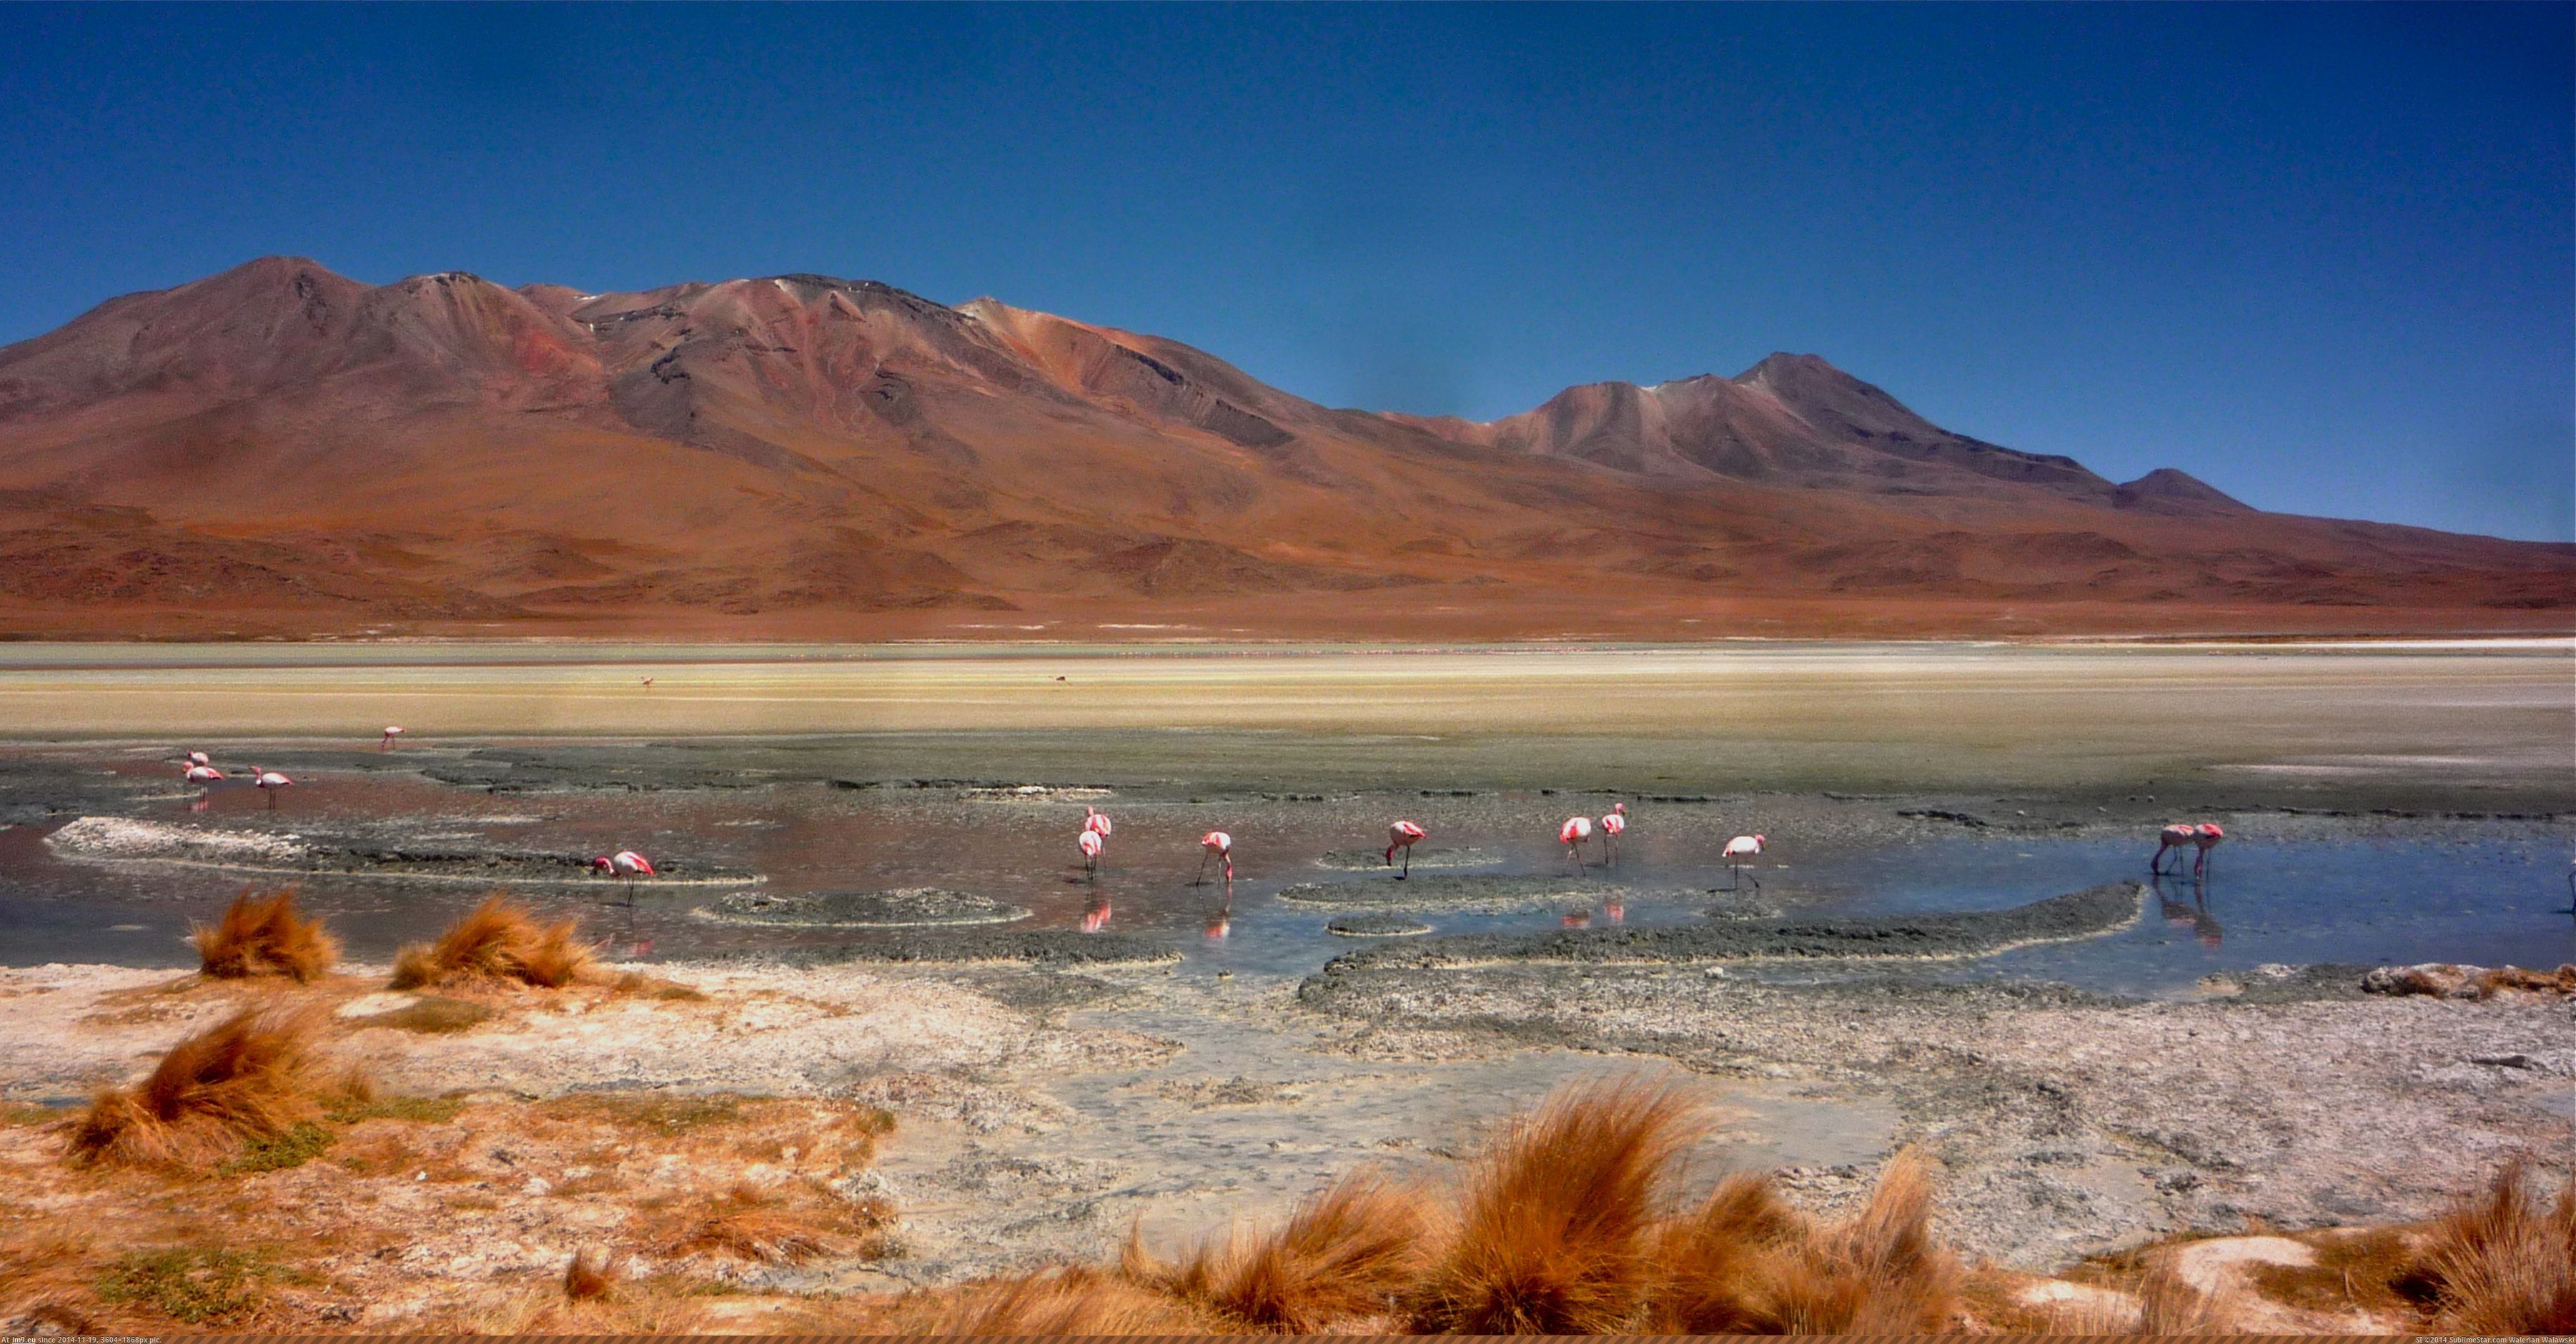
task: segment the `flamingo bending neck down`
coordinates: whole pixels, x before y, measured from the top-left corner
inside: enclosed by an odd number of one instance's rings
[[[626,880],[628,904],[634,903],[635,881],[639,876],[657,876],[657,870],[646,857],[632,850],[622,850],[612,855],[595,857],[589,865],[594,869]]]
[[[1087,805],[1086,809],[1085,830],[1096,833],[1105,839],[1112,834],[1113,824],[1109,816]]]
[[[1735,887],[1740,888],[1746,861],[1759,856],[1763,851],[1767,838],[1760,834],[1736,836],[1725,845],[1722,856],[1729,864],[1734,876]],[[1759,888],[1761,884],[1757,873],[1754,878],[1754,885]]]
[[[226,775],[218,769],[206,764],[193,764],[188,766],[184,774],[185,781],[191,783],[208,783],[225,779]]]
[[[1205,869],[1209,859],[1214,858],[1221,860],[1226,885],[1229,890],[1234,879],[1234,868],[1231,857],[1231,836],[1225,832],[1212,830],[1201,837],[1199,842],[1202,849],[1202,858],[1198,872],[1194,877],[1193,885],[1203,885]]]
[[[1580,846],[1590,839],[1593,826],[1591,819],[1583,816],[1576,816],[1566,820],[1560,828],[1559,839],[1566,847],[1567,857],[1572,859],[1579,871],[1582,866]]]
[[[383,733],[380,743],[380,750],[393,750],[396,740],[405,733],[405,729],[398,725],[388,725],[383,729]]]
[[[254,765],[253,770],[255,787],[267,792],[268,806],[272,811],[276,808],[281,791],[295,782],[281,772],[268,771]]]
[[[2193,842],[2199,851],[2194,870],[2195,875],[2204,875],[2210,852],[2226,838],[2223,829],[2214,823],[2202,823],[2194,827]]]
[[[192,750],[187,753],[185,758],[188,764],[195,766],[211,766],[210,759],[206,753],[200,750]]]
[[[1084,860],[1087,874],[1096,878],[1104,846],[1103,835],[1098,830],[1086,829],[1080,835],[1077,842],[1078,848]]]
[[[1411,820],[1398,820],[1389,827],[1390,842],[1384,854],[1386,864],[1394,865],[1396,851],[1401,849],[1405,856],[1403,869],[1397,876],[1397,880],[1405,880],[1409,875],[1410,854],[1413,846],[1428,835],[1425,829]]]

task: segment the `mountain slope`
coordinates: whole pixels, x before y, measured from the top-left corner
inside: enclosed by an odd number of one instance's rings
[[[300,259],[266,258],[184,287],[114,299],[50,334],[0,350],[0,631],[120,634],[479,630],[834,637],[1145,627],[1288,635],[1967,633],[2152,629],[2561,629],[2570,621],[2576,549],[2260,513],[2175,470],[2115,485],[2069,459],[2020,453],[1932,426],[1884,392],[1810,355],[1773,355],[1738,377],[1572,387],[1534,410],[1488,424],[1332,409],[1289,395],[1187,345],[979,300],[951,308],[887,286],[803,274],[607,295],[445,273],[372,288]]]

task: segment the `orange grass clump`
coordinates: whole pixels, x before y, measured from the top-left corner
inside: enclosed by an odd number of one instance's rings
[[[2420,1264],[2436,1288],[2435,1329],[2447,1333],[2478,1335],[2576,1335],[2576,1176],[2562,1184],[2554,1200],[2544,1206],[2523,1162],[2508,1163],[2484,1192],[2468,1200],[2434,1224]]]
[[[513,981],[540,988],[559,988],[575,982],[593,962],[588,950],[575,941],[578,922],[569,920],[541,926],[530,909],[498,892],[452,924],[434,944],[407,946],[398,953],[390,987],[397,990],[430,987],[466,980]]]
[[[1166,1296],[1103,1271],[1081,1267],[1066,1267],[1019,1278],[969,1286],[938,1312],[894,1326],[902,1333],[963,1336],[1170,1335],[1214,1333],[1217,1324]]]
[[[1421,1331],[1473,1334],[1587,1334],[1620,1330],[1637,1310],[1654,1275],[1652,1251],[1675,1161],[1703,1128],[1700,1109],[1677,1088],[1625,1079],[1573,1085],[1515,1124],[1475,1166],[1452,1237],[1412,1296],[1413,1325]]]
[[[889,1210],[875,1202],[853,1203],[823,1191],[818,1198],[801,1205],[776,1192],[745,1184],[737,1184],[655,1239],[660,1253],[677,1256],[703,1252],[754,1262],[797,1264],[820,1256],[849,1253],[862,1245],[867,1235],[880,1231],[889,1219]]]
[[[102,1089],[72,1125],[71,1155],[80,1162],[201,1167],[226,1158],[250,1140],[273,1138],[320,1114],[322,1101],[362,1085],[354,1079],[325,1080],[312,1046],[318,1025],[311,1012],[273,1013],[245,1010],[211,1028],[179,1041],[139,1085]]]
[[[576,1250],[568,1262],[562,1285],[565,1298],[571,1301],[582,1302],[605,1298],[615,1284],[617,1277],[617,1266],[612,1256],[605,1250],[599,1250],[595,1255],[590,1247]]]
[[[318,920],[303,918],[296,909],[293,889],[261,896],[246,889],[234,899],[216,925],[193,925],[190,939],[200,954],[202,974],[210,978],[288,977],[302,984],[325,974],[337,959],[340,948]]]
[[[1850,1220],[1819,1228],[1781,1203],[1762,1178],[1738,1175],[1723,1181],[1697,1215],[1666,1234],[1660,1260],[1666,1276],[1656,1296],[1657,1328],[1682,1333],[1787,1333],[1930,1332],[1944,1329],[1958,1307],[1961,1270],[1931,1237],[1929,1183],[1921,1159],[1909,1150],[1886,1164],[1868,1204]]]
[[[1327,1322],[1388,1314],[1428,1265],[1429,1214],[1420,1193],[1395,1185],[1376,1173],[1364,1172],[1346,1178],[1301,1206],[1279,1230],[1254,1238],[1233,1237],[1202,1247],[1176,1268],[1154,1265],[1131,1234],[1122,1268],[1127,1277],[1251,1327],[1288,1333],[1317,1333]]]

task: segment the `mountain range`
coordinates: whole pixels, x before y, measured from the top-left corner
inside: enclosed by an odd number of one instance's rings
[[[2023,453],[1940,428],[1816,355],[1773,354],[1737,376],[1573,386],[1533,410],[1488,423],[1326,407],[1285,393],[1191,346],[979,299],[951,307],[875,282],[793,275],[624,293],[496,284],[456,271],[371,287],[301,258],[264,258],[180,287],[114,298],[51,333],[0,349],[0,634],[139,637],[436,633],[751,638],[1263,636],[1381,638],[2567,630],[2576,620],[2576,547],[2261,512],[2170,468],[2116,484],[2067,457]]]

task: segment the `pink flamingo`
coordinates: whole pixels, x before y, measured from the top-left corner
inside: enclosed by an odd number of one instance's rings
[[[1099,835],[1105,839],[1112,834],[1113,824],[1108,815],[1090,807],[1086,807],[1085,830]]]
[[[397,739],[404,734],[404,728],[398,725],[389,725],[384,728],[380,744],[380,751],[388,751],[393,749]]]
[[[1078,848],[1084,860],[1087,874],[1096,878],[1104,846],[1102,834],[1097,830],[1087,829],[1080,834],[1077,842]]]
[[[1427,836],[1426,830],[1416,823],[1409,820],[1398,820],[1391,825],[1389,831],[1390,843],[1385,852],[1385,861],[1390,866],[1394,864],[1396,851],[1400,849],[1404,851],[1405,858],[1403,870],[1397,875],[1397,880],[1405,880],[1409,875],[1409,866],[1412,847]]]
[[[2151,873],[2160,874],[2164,871],[2161,866],[2165,855],[2169,851],[2198,844],[2198,829],[2190,823],[2175,823],[2163,827],[2159,834],[2159,848],[2151,859]]]
[[[195,766],[209,766],[211,763],[207,753],[200,750],[187,752],[185,758],[188,764]]]
[[[1231,838],[1228,833],[1212,830],[1201,837],[1199,843],[1203,852],[1198,872],[1194,877],[1193,885],[1203,885],[1205,868],[1210,858],[1221,859],[1226,884],[1229,890],[1234,879],[1234,868],[1231,858]]]
[[[267,792],[268,806],[272,811],[277,807],[280,791],[293,785],[294,781],[281,772],[267,771],[254,765],[253,769],[255,787]]]
[[[1559,839],[1567,848],[1567,857],[1573,860],[1579,871],[1582,866],[1580,846],[1589,840],[1593,826],[1591,819],[1582,815],[1567,819],[1560,828]]]
[[[630,850],[622,850],[612,855],[595,857],[589,866],[593,869],[625,879],[630,905],[634,899],[635,881],[639,876],[657,876],[657,870],[645,856]]]
[[[1734,836],[1722,850],[1722,858],[1729,862],[1734,878],[1735,888],[1740,888],[1745,861],[1760,856],[1768,839],[1760,834]],[[1761,886],[1757,873],[1754,880],[1757,889]]]
[[[1606,863],[1615,863],[1618,843],[1627,826],[1624,803],[1614,803],[1612,810],[1601,818],[1599,823],[1604,842]]]
[[[2194,870],[2196,876],[2205,873],[2207,859],[2211,850],[2224,840],[2226,834],[2218,824],[2205,822],[2194,827],[2193,842],[2199,851]]]
[[[201,784],[228,778],[221,770],[205,764],[191,764],[184,773],[185,782]]]

